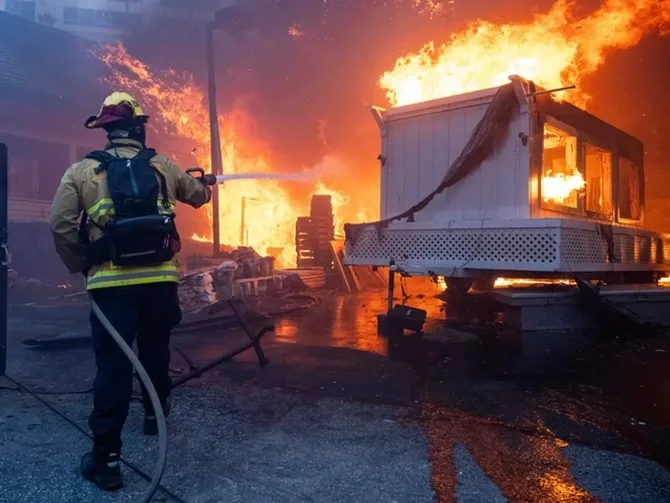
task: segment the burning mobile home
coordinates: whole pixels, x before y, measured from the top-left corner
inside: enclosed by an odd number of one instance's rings
[[[624,281],[648,281],[670,269],[670,237],[644,230],[644,188],[643,147],[640,141],[571,104],[557,99],[516,75],[504,86],[388,109],[371,109],[382,133],[380,222],[347,225],[346,264],[388,266],[393,260],[404,274],[458,278],[494,278],[498,276],[562,276],[578,273],[611,280],[614,272]],[[452,282],[466,286],[468,281]]]

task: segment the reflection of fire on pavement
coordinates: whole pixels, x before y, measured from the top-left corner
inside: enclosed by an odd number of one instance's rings
[[[527,430],[534,428],[542,429],[542,425],[518,424],[519,431],[514,431],[517,427],[492,418],[480,417],[455,410],[446,410],[431,404],[423,404],[421,412],[425,422],[430,445],[431,459],[433,465],[432,484],[442,501],[453,501],[457,483],[457,473],[465,463],[473,460],[501,491],[502,495],[512,501],[552,501],[588,503],[598,501],[577,484],[569,469],[571,461],[561,452],[568,444],[557,437],[528,435]]]
[[[494,285],[495,288],[501,288],[526,287],[544,285],[553,285],[574,286],[575,284],[574,280],[560,279],[550,279],[528,278],[508,278],[500,277],[495,280]],[[440,277],[437,281],[438,285],[444,288],[448,288],[444,278]],[[670,284],[670,278],[666,278],[668,281]]]

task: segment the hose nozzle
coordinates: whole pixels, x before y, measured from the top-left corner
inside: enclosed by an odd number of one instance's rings
[[[218,181],[216,176],[212,174],[206,174],[202,168],[196,167],[198,168],[190,168],[186,170],[186,173],[202,183],[203,185],[210,186],[217,185]]]

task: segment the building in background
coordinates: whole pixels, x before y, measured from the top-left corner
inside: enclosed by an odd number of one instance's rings
[[[0,10],[29,20],[72,33],[99,43],[112,43],[118,41],[125,31],[135,29],[139,26],[163,22],[169,25],[177,23],[184,25],[201,25],[214,19],[214,11],[237,4],[237,0],[31,0],[0,0]]]
[[[69,165],[88,152],[99,147],[102,139],[97,135],[88,133],[82,125],[85,118],[98,110],[107,90],[100,80],[106,69],[97,59],[89,56],[88,51],[95,47],[95,43],[60,30],[0,11],[0,141],[8,146],[9,155],[8,176],[9,202],[8,206],[9,228],[9,246],[12,257],[11,267],[23,278],[40,278],[51,284],[68,283],[70,277],[55,253],[48,226],[48,217],[53,196],[63,174]]]

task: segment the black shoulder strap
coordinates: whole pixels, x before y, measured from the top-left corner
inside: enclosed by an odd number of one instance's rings
[[[92,151],[84,158],[97,161],[101,164],[95,169],[96,174],[106,170],[108,163],[117,158],[105,151]],[[80,242],[85,244],[89,244],[89,239],[87,225],[89,220],[88,215],[85,211],[82,211],[78,233]]]
[[[161,190],[161,195],[163,202],[164,207],[168,208],[170,204],[167,189],[167,181],[164,174],[149,161],[157,155],[156,150],[149,148],[140,151],[133,159],[136,160],[146,160],[154,170],[160,180]]]
[[[86,159],[92,159],[104,163],[108,162],[116,158],[116,157],[106,151],[94,151],[89,153],[86,157]]]
[[[93,151],[86,156],[86,159],[91,159],[99,162],[101,164],[95,168],[95,172],[99,173],[103,171],[107,168],[108,163],[117,158],[109,153],[105,151]]]
[[[87,227],[88,217],[87,213],[84,211],[82,214],[78,232],[79,242],[86,245],[90,244],[90,240]]]
[[[150,160],[157,155],[156,151],[154,149],[148,148],[147,149],[143,149],[138,152],[135,157],[131,158],[134,160],[144,160],[148,161]]]

